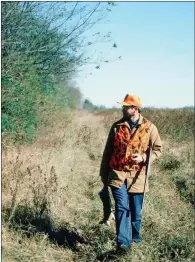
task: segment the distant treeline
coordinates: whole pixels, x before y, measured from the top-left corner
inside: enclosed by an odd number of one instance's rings
[[[98,110],[106,110],[106,106],[102,105],[94,105],[89,99],[85,99],[83,103],[83,109],[89,111],[87,112],[92,112]]]
[[[92,103],[89,99],[85,99],[83,103],[83,109],[88,110],[86,111],[92,112],[100,110],[121,111],[121,108],[115,107],[113,106],[112,108],[108,107],[107,107],[104,105],[96,105]],[[194,110],[194,106],[184,106],[186,107],[175,108],[175,110]],[[164,110],[168,109],[169,111],[169,108],[161,108],[163,109],[151,108],[152,107],[148,108],[146,107],[145,109],[144,107],[140,110],[143,111],[144,111],[148,109],[159,110]]]

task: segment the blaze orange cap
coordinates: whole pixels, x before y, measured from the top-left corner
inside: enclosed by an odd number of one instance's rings
[[[125,106],[130,106],[132,105],[140,108],[142,105],[142,103],[140,97],[135,95],[131,95],[127,94],[124,99],[124,101],[118,102],[116,103],[118,103]]]

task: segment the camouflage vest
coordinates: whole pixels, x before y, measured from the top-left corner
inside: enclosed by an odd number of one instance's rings
[[[109,165],[111,168],[116,170],[123,171],[137,170],[141,170],[143,166],[143,164],[135,164],[135,163],[131,158],[132,154],[136,153],[141,154],[146,152],[148,148],[149,144],[149,131],[151,126],[151,122],[143,118],[143,121],[141,125],[131,134],[130,128],[128,127],[123,123],[124,124],[119,124],[116,128],[116,132],[114,136],[114,144],[113,148],[114,148]]]

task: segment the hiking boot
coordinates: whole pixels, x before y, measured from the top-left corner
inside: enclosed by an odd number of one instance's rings
[[[124,244],[118,244],[117,246],[117,250],[121,252],[127,253],[130,249],[130,247]]]

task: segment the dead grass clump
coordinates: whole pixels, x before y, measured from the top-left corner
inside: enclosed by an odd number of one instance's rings
[[[49,174],[43,172],[39,165],[32,168],[28,167],[26,172],[21,172],[20,169],[15,169],[20,167],[21,161],[19,166],[17,161],[17,163],[14,167],[14,172],[9,175],[8,183],[6,185],[6,193],[8,197],[3,203],[7,210],[7,218],[8,224],[12,224],[16,211],[21,205],[25,205],[31,207],[33,207],[37,218],[41,218],[43,214],[47,214],[50,212],[50,208],[53,196],[56,194],[58,184],[57,183],[57,179],[54,167],[52,166]]]
[[[182,200],[183,200],[194,205],[194,161],[193,146],[192,144],[188,144],[180,150],[179,154],[176,155],[177,151],[174,153],[167,152],[163,153],[163,154],[159,163],[160,168],[163,170],[169,170],[170,174],[170,176],[178,191]]]
[[[178,169],[180,167],[181,163],[174,154],[166,153],[164,153],[161,158],[160,162],[159,163],[161,169],[164,170],[169,169],[167,170]]]
[[[31,260],[37,262],[44,261],[42,262],[57,261],[62,262],[66,261],[68,262],[72,262],[74,258],[74,254],[72,250],[67,248],[63,249],[59,246],[50,242],[47,235],[43,233],[39,233],[30,238],[26,234],[17,232],[9,229],[5,224],[2,230],[2,241],[3,245],[2,250],[2,260],[7,262],[24,261],[29,261]]]

